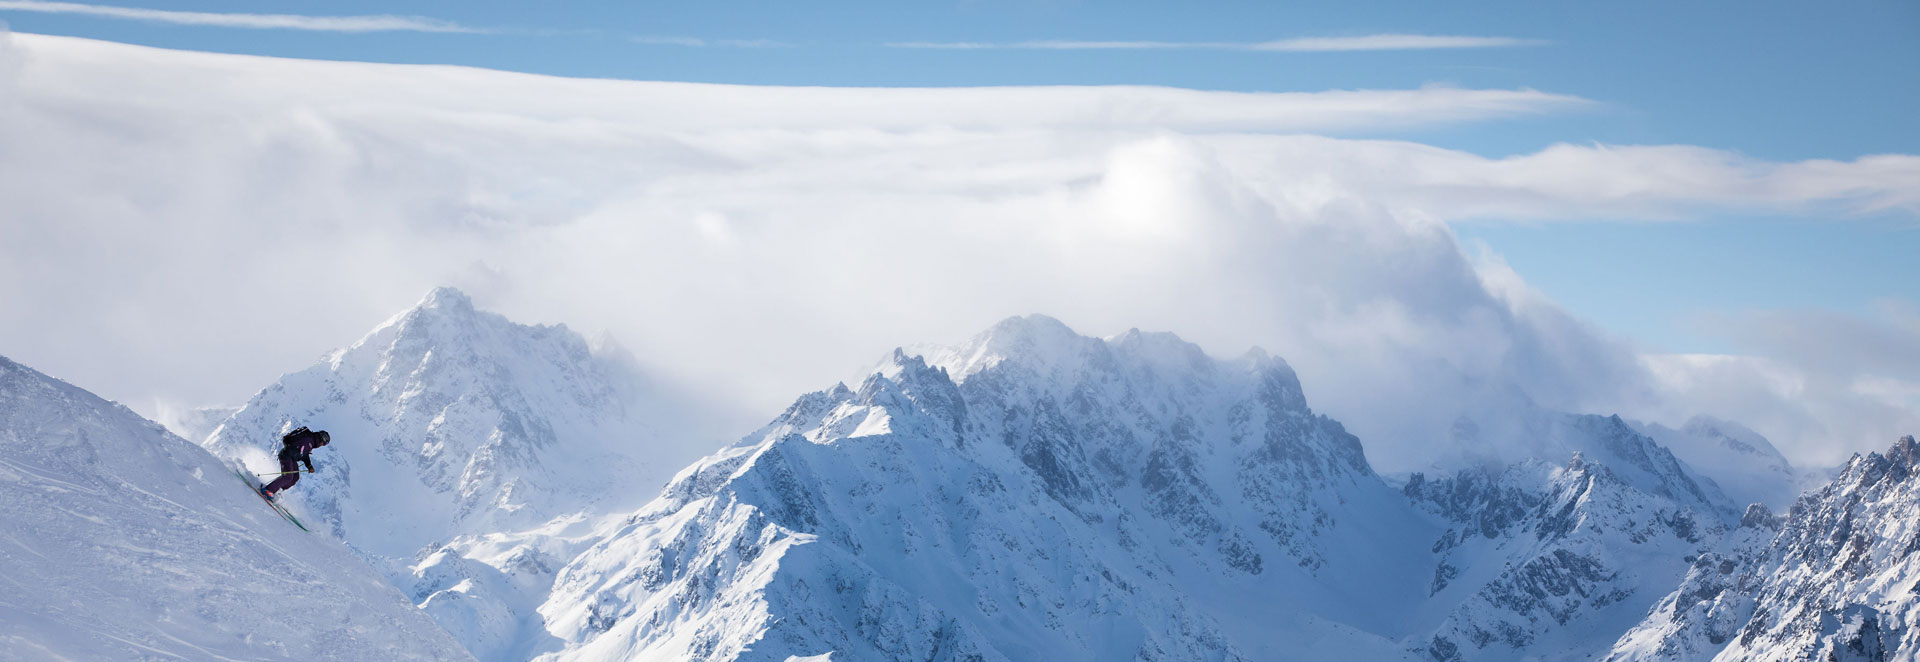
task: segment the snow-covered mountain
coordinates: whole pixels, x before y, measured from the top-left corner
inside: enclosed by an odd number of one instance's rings
[[[1480,471],[1545,460],[1559,463],[1577,454],[1587,463],[1605,466],[1618,478],[1640,491],[1665,498],[1730,523],[1737,520],[1743,503],[1730,499],[1718,484],[1654,438],[1617,416],[1576,415],[1548,410],[1519,395],[1513,395],[1499,411],[1477,412],[1473,417],[1457,420],[1449,434],[1452,444],[1466,448],[1481,446],[1502,449],[1498,455],[1465,456],[1467,468]]]
[[[1307,408],[1299,383],[1285,363],[1259,355],[1221,362],[1170,336],[1133,332],[1106,341],[1078,336],[1053,319],[1014,318],[932,362],[898,352],[859,386],[811,393],[749,440],[681,472],[664,495],[562,571],[551,600],[542,608],[554,633],[570,644],[556,659],[782,659],[833,652],[837,659],[1156,659],[1183,660],[1270,659],[1315,651],[1358,650],[1390,658],[1403,652],[1384,634],[1398,630],[1407,610],[1380,607],[1417,601],[1422,546],[1379,542],[1428,538],[1438,530],[1370,471],[1356,438]]]
[[[1601,653],[1672,586],[1730,516],[1731,504],[1658,445],[1614,417],[1529,414],[1541,447],[1579,452],[1566,467],[1537,462],[1393,486],[1372,471],[1358,440],[1307,407],[1301,384],[1284,362],[1258,353],[1223,362],[1170,335],[1131,332],[1103,340],[1079,336],[1056,321],[1037,316],[1007,320],[959,347],[897,351],[859,385],[807,394],[760,432],[680,473],[663,495],[562,569],[542,613],[565,647],[544,659],[778,660],[833,652],[835,659],[1180,659],[1585,659]]]
[[[358,549],[484,659],[524,659],[543,636],[534,606],[542,602],[554,571],[569,558],[599,513],[628,512],[656,495],[674,471],[723,444],[688,430],[698,405],[648,380],[618,348],[596,348],[565,326],[526,326],[475,308],[467,295],[440,287],[354,344],[260,391],[204,442],[214,452],[268,472],[282,433],[297,424],[330,431],[334,443],[314,453],[317,472],[304,478],[284,499],[317,527]]]
[[[523,326],[478,310],[459,292],[442,288],[353,345],[263,391],[209,436],[211,449],[264,467],[281,431],[297,423],[331,430],[338,442],[319,454],[321,470],[293,492],[294,504],[355,548],[481,660],[781,660],[832,653],[835,659],[1021,660],[1025,658],[1253,660],[1349,656],[1387,660],[1582,660],[1604,655],[1723,540],[1753,535],[1717,482],[1652,437],[1672,434],[1691,448],[1770,449],[1732,424],[1701,419],[1679,431],[1545,410],[1518,396],[1516,406],[1460,419],[1448,442],[1502,451],[1458,460],[1457,469],[1390,479],[1375,474],[1357,438],[1308,407],[1302,386],[1285,362],[1259,352],[1221,361],[1170,335],[1135,331],[1097,340],[1040,315],[1007,320],[959,346],[895,350],[859,384],[807,394],[766,427],[665,479],[665,469],[696,454],[694,438],[672,434],[688,404],[641,379],[630,358],[594,348],[563,327]],[[1752,468],[1714,466],[1725,477]]]
[[[1690,467],[1711,479],[1738,504],[1763,503],[1774,509],[1783,508],[1798,496],[1803,483],[1803,473],[1790,462],[1763,436],[1737,423],[1704,416],[1695,416],[1676,429],[1655,423],[1634,423],[1635,429],[1659,442]]]
[[[1641,622],[1618,641],[1608,660],[1810,660],[1865,661],[1911,660],[1920,655],[1920,534],[1920,447],[1910,435],[1899,440],[1886,452],[1853,457],[1832,484],[1802,496],[1784,516],[1776,516],[1763,506],[1750,508],[1739,529],[1693,563],[1684,581]]]
[[[334,443],[316,454],[318,471],[288,495],[325,527],[363,550],[391,557],[408,558],[424,546],[460,535],[532,528],[587,505],[622,498],[661,483],[689,458],[648,457],[656,420],[637,408],[647,402],[639,375],[622,362],[594,354],[582,337],[563,326],[525,326],[477,309],[462,292],[439,287],[412,308],[380,325],[361,340],[262,390],[209,437],[205,444],[217,453],[267,466],[283,432],[298,424],[331,431]]]
[[[213,455],[120,406],[0,356],[0,536],[0,660],[470,660],[463,648],[339,542],[297,529],[270,510]]]
[[[1535,461],[1516,464],[1496,473],[1471,470],[1431,481],[1416,473],[1404,489],[1419,504],[1454,524],[1432,546],[1439,559],[1433,566],[1430,608],[1447,611],[1443,623],[1416,647],[1429,659],[1442,661],[1516,659],[1585,660],[1605,652],[1612,639],[1639,620],[1687,569],[1687,561],[1718,537],[1725,527],[1713,513],[1664,495],[1648,493],[1609,467],[1577,455],[1563,467]],[[1567,417],[1575,424],[1619,424],[1618,419]]]

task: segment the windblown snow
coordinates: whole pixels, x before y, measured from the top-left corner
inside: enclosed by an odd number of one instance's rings
[[[0,516],[0,660],[470,660],[464,648],[337,541],[301,531],[271,511],[214,456],[120,406],[0,356]]]

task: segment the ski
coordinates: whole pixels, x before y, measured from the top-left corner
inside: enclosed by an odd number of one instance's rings
[[[304,531],[311,532],[288,511],[283,507],[273,500],[260,493],[261,486],[242,469],[235,469],[234,474],[245,484],[249,486],[251,492],[265,503],[284,519]]]

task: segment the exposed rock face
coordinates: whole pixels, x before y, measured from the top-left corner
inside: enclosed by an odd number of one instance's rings
[[[1609,660],[1737,660],[1780,659],[1839,660],[1905,660],[1920,652],[1916,585],[1920,574],[1920,480],[1915,480],[1918,448],[1911,436],[1900,439],[1886,452],[1853,457],[1834,483],[1800,498],[1786,515],[1777,517],[1761,508],[1749,509],[1739,529],[1694,563],[1680,586],[1616,644]]]
[[[1638,490],[1608,469],[1577,454],[1564,468],[1534,462],[1515,465],[1496,475],[1470,471],[1434,481],[1417,475],[1404,488],[1411,498],[1454,523],[1432,546],[1438,558],[1430,588],[1435,606],[1453,605],[1435,634],[1416,649],[1432,660],[1541,658],[1584,659],[1604,650],[1606,638],[1638,619],[1686,568],[1687,559],[1714,540],[1724,528],[1717,519],[1670,499]]]

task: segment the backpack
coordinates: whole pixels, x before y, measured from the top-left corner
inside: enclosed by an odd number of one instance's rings
[[[313,433],[305,426],[301,426],[290,431],[282,436],[283,446],[288,447],[294,447],[298,445],[302,439]]]

